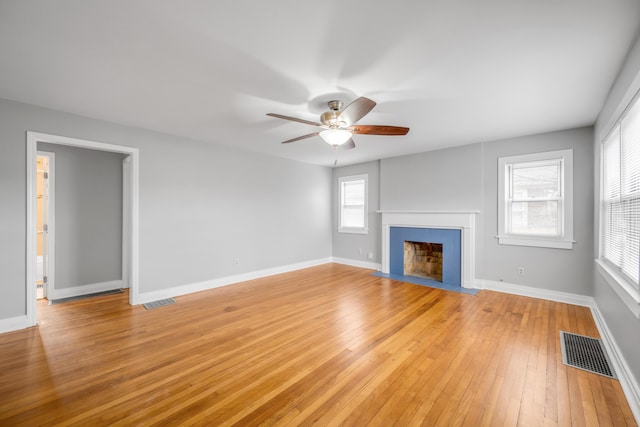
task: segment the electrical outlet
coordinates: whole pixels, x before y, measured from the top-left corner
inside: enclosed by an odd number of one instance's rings
[[[518,269],[518,273],[520,276],[524,276],[525,274],[525,268],[523,267],[519,267]]]
[[[358,248],[357,251],[359,255],[362,255],[362,248]]]
[[[234,258],[233,260],[233,264],[238,265],[240,264],[240,259],[238,258]]]
[[[373,252],[368,252],[367,257],[369,260],[373,260]]]

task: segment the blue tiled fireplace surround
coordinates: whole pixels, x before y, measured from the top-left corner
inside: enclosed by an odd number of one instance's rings
[[[391,226],[390,229],[390,240],[389,263],[390,273],[394,275],[404,275],[404,241],[435,243],[443,245],[443,274],[442,283],[449,285],[461,287],[461,229],[428,228],[398,227]]]

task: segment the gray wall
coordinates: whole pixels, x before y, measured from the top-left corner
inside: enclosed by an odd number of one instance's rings
[[[595,126],[593,149],[595,158],[594,165],[595,175],[594,204],[595,218],[594,227],[596,231],[595,244],[593,250],[594,258],[598,257],[599,239],[598,227],[599,221],[599,206],[600,180],[599,176],[601,141],[612,121],[619,117],[622,108],[627,105],[630,99],[640,88],[640,38],[631,50],[625,63],[602,109]],[[638,342],[640,335],[640,320],[634,316],[600,274],[595,269],[594,273],[594,295],[597,304],[610,330],[622,352],[636,380],[640,384],[640,346]]]
[[[369,251],[374,253],[373,263],[381,263],[381,216],[376,210],[480,210],[481,204],[480,181],[476,179],[480,175],[481,165],[479,161],[481,150],[479,143],[456,148],[385,159],[378,161],[335,168],[333,175],[334,196],[333,201],[333,256],[360,261],[367,261],[366,256]],[[369,233],[365,235],[338,233],[338,191],[337,183],[339,177],[365,173],[369,174]]]
[[[0,320],[26,314],[25,263],[26,210],[26,130],[140,148],[140,291],[147,292],[268,268],[324,258],[331,256],[331,169],[212,145],[4,100],[0,101],[0,201]],[[235,257],[240,257],[240,265],[232,263]]]
[[[461,211],[480,211],[481,205],[481,144],[473,144],[454,148],[386,159],[381,161],[381,210],[411,210],[434,211],[450,210]]]
[[[379,209],[380,167],[380,161],[374,161],[365,163],[341,167],[333,169],[333,207],[332,212],[333,234],[333,256],[365,262],[381,263],[381,252],[380,248],[381,216],[377,213]],[[338,213],[339,209],[338,196],[339,198],[338,179],[342,177],[361,174],[368,174],[368,234],[339,233],[337,230],[339,225]],[[373,259],[367,259],[368,253],[373,253]]]
[[[455,148],[380,160],[380,210],[465,211],[478,211],[476,243],[476,278],[592,296],[593,180],[592,127],[469,145]],[[495,237],[497,233],[498,157],[555,150],[566,148],[574,149],[574,235],[577,242],[573,250],[552,249],[499,245]],[[334,254],[355,260],[354,249],[361,238],[349,234],[334,239]],[[366,164],[336,169],[334,176],[367,170]],[[369,238],[380,239],[380,229],[371,230]],[[521,277],[517,273],[518,267],[525,267],[526,275]],[[378,245],[375,259],[381,259]],[[337,203],[337,193],[333,196]]]
[[[479,225],[482,235],[479,240],[478,250],[483,260],[477,266],[477,276],[484,279],[582,295],[592,295],[593,195],[593,179],[592,128],[588,127],[492,142],[483,144],[483,174],[481,178],[483,187],[482,213]],[[556,150],[573,148],[574,178],[574,238],[576,242],[572,250],[503,245],[499,245],[496,240],[498,220],[497,212],[498,194],[498,157]],[[520,276],[517,273],[518,267],[525,267],[526,276]]]
[[[222,277],[331,256],[331,169],[242,151],[193,143],[176,144],[173,140],[155,140],[153,149],[144,147],[141,152],[141,291],[145,292]],[[235,258],[241,259],[239,266],[232,263]]]
[[[118,154],[74,147],[43,143],[38,143],[38,150],[55,153],[55,194],[55,290],[122,279],[122,155]]]

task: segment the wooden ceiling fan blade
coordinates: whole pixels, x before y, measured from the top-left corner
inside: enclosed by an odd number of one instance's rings
[[[269,116],[281,119],[297,122],[314,126],[322,126],[320,123],[314,122],[308,120],[296,118],[294,117],[288,116],[272,113],[267,113],[267,116]]]
[[[347,126],[353,125],[355,123],[371,111],[376,105],[374,101],[365,97],[359,97],[341,111],[338,117],[338,121],[344,121]]]
[[[281,143],[284,144],[298,141],[300,140],[310,138],[319,135],[319,132],[315,132],[310,134],[309,134],[294,138],[284,141]]]
[[[347,142],[340,146],[343,148],[347,150],[353,149],[356,147],[355,143],[351,137]]]
[[[380,125],[359,125],[351,128],[352,133],[357,134],[382,135],[405,135],[409,132],[409,128],[405,127],[392,126]]]

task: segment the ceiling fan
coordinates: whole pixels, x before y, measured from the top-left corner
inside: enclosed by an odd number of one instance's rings
[[[266,115],[273,117],[293,121],[323,128],[323,130],[287,140],[281,143],[285,144],[316,136],[320,136],[324,141],[335,148],[341,146],[347,149],[355,148],[355,144],[352,138],[352,134],[386,135],[384,136],[406,135],[410,129],[406,127],[379,125],[356,125],[356,122],[366,115],[375,107],[376,103],[372,100],[365,97],[360,97],[342,109],[343,102],[336,100],[328,101],[329,111],[320,115],[320,123],[288,116],[272,113]]]

